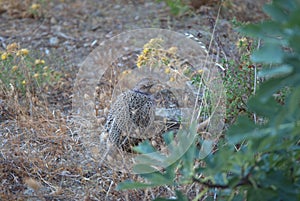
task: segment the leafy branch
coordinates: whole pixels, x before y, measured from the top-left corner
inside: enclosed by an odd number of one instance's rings
[[[263,9],[272,19],[256,24],[242,25],[238,31],[262,41],[260,48],[251,54],[251,62],[261,63],[263,68],[258,74],[265,81],[258,86],[255,96],[251,97],[247,103],[247,109],[259,116],[259,121],[255,122],[247,116],[240,116],[234,125],[229,128],[224,139],[218,142],[216,152],[209,154],[202,160],[201,155],[206,146],[214,146],[202,140],[196,134],[196,129],[192,127],[187,131],[179,131],[183,133],[192,133],[196,136],[191,145],[178,159],[167,166],[158,168],[159,164],[167,164],[171,158],[159,152],[151,158],[144,158],[149,161],[135,170],[152,170],[147,173],[141,175],[148,183],[134,182],[124,182],[118,185],[120,190],[168,185],[177,186],[193,183],[200,183],[204,188],[193,200],[199,200],[204,198],[210,190],[217,189],[218,200],[246,200],[250,201],[265,200],[300,200],[300,76],[300,36],[299,32],[300,22],[300,2],[296,0],[274,0],[271,4],[267,4]],[[286,95],[283,103],[279,103],[273,95],[288,87],[290,91]],[[177,190],[175,194],[177,198],[172,200],[187,200],[191,195],[186,196],[181,192]],[[156,151],[151,148],[149,143],[145,143],[139,150],[144,154],[148,150]],[[180,146],[170,145],[169,149],[176,153]],[[158,198],[155,200],[169,200],[171,199]],[[239,150],[234,148],[239,144]],[[167,141],[174,138],[166,138]]]

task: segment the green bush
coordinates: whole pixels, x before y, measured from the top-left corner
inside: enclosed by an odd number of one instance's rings
[[[247,104],[248,109],[265,120],[257,124],[246,116],[239,116],[235,124],[227,131],[225,142],[219,142],[218,151],[204,158],[205,167],[196,165],[194,161],[199,161],[201,153],[195,144],[200,142],[197,137],[184,155],[167,167],[163,167],[163,171],[154,171],[153,166],[169,162],[171,158],[159,152],[154,155],[144,155],[150,162],[135,167],[135,171],[148,181],[145,183],[126,181],[118,185],[120,189],[142,188],[166,185],[180,186],[184,184],[196,182],[203,185],[203,191],[193,200],[203,199],[206,192],[217,189],[218,200],[273,200],[300,200],[300,123],[300,36],[299,32],[300,22],[300,2],[296,0],[275,0],[270,4],[265,5],[264,10],[272,19],[258,24],[251,24],[240,27],[240,31],[251,37],[262,39],[262,46],[251,55],[251,60],[265,65],[258,75],[266,79],[259,87],[255,96],[251,97]],[[273,95],[287,88],[292,89],[285,96],[284,104],[278,102]],[[145,154],[155,150],[146,141],[135,150]],[[183,195],[180,191],[176,191],[177,200],[188,200],[187,196]],[[196,134],[195,125],[188,130],[183,130],[182,133]],[[180,147],[171,147],[170,154],[179,152]],[[169,133],[165,138],[166,143],[173,137]],[[149,170],[149,173],[141,173],[141,170]],[[156,200],[171,200],[169,199],[159,198]],[[239,144],[239,149],[234,148]]]
[[[247,39],[246,37],[242,37],[237,44],[240,54],[239,63],[237,64],[234,60],[228,61],[222,61],[223,65],[229,66],[223,79],[224,86],[226,90],[227,105],[226,110],[226,123],[230,124],[234,123],[236,119],[239,115],[244,114],[250,115],[251,113],[248,109],[247,105],[247,101],[254,93],[257,82],[255,75],[257,70],[256,66],[252,64],[254,63],[250,59],[250,53],[253,52],[254,45],[252,40]]]
[[[189,8],[188,3],[183,0],[157,0],[157,2],[161,2],[164,1],[170,9],[171,14],[176,15],[176,16],[181,15],[185,13],[189,10],[190,10],[190,6]]]
[[[41,59],[37,59],[29,50],[24,48],[22,50],[17,43],[13,43],[8,45],[5,51],[0,52],[0,87],[7,90],[14,90],[14,91],[24,95],[28,91],[36,94],[40,92],[45,87],[50,85],[58,81],[61,75],[60,73],[53,70],[48,66],[46,64],[45,60]]]

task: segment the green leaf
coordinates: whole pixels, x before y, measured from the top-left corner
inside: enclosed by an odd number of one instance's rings
[[[137,146],[132,148],[134,149],[132,150],[134,150],[139,153],[145,154],[150,153],[152,153],[156,151],[154,147],[152,146],[148,140],[147,140],[145,141],[144,141]]]
[[[188,201],[187,195],[186,197],[181,191],[176,190],[175,193],[176,191],[177,200],[180,201]]]
[[[241,142],[241,141],[246,139],[251,135],[257,134],[257,128],[253,121],[249,119],[249,118],[245,116],[240,116],[242,117],[239,117],[236,123],[232,126],[231,126],[227,132],[228,139],[230,143],[235,144]]]
[[[283,66],[274,67],[266,69],[260,70],[258,74],[258,75],[260,78],[265,77],[269,78],[272,77],[281,76],[291,73],[293,71],[293,67],[292,67],[288,65],[281,65]]]
[[[153,185],[157,186],[162,185],[168,185],[173,184],[173,179],[174,179],[173,175],[161,173],[162,172],[155,171],[157,172],[154,172],[146,174],[142,174],[140,175],[144,178],[148,180],[147,181]]]
[[[279,201],[281,200],[277,197],[278,195],[275,190],[269,189],[252,188],[254,187],[250,188],[248,188],[247,197],[247,201]]]
[[[228,185],[232,188],[233,188],[240,182],[240,178],[237,176],[235,176],[229,179],[228,180]]]
[[[277,5],[275,4],[266,4],[263,8],[263,9],[267,15],[268,14],[274,21],[284,22],[288,20],[288,15],[285,9],[284,11],[283,8],[278,6],[278,3]]]
[[[212,140],[204,140],[202,143],[201,148],[198,153],[198,158],[201,159],[205,158],[208,155],[212,152],[213,148],[215,142]]]
[[[156,185],[152,184],[149,184],[137,182],[129,181],[126,181],[119,183],[116,189],[118,190],[122,190],[137,189],[142,189],[150,187],[154,187]]]
[[[278,28],[282,25],[277,22],[271,21],[266,21],[256,24],[248,24],[243,26],[239,28],[239,31],[251,37],[259,38],[269,42],[271,42],[279,44],[283,44],[281,40],[279,40],[279,37],[283,35],[283,30]]]
[[[287,27],[291,30],[295,30],[298,25],[299,28],[300,21],[299,23],[300,10],[300,6],[298,1],[298,5],[293,8],[294,10],[295,11],[291,13],[289,21],[287,23]],[[297,34],[297,32],[293,31],[291,33]]]
[[[280,44],[270,43],[268,44],[266,44],[258,50],[254,52],[251,56],[251,58],[253,62],[262,63],[280,63],[283,61],[284,55],[284,54],[281,48]]]
[[[136,162],[136,166],[140,165],[153,166],[164,168],[168,166],[170,164],[167,160],[167,157],[159,152],[154,152],[152,153],[139,155],[134,158],[135,162]],[[146,172],[141,172],[142,169],[137,168],[135,173],[140,174]],[[146,173],[148,173],[147,171]]]
[[[293,50],[299,54],[300,54],[300,45],[299,47],[300,41],[300,35],[296,34],[294,35],[289,38],[289,42],[290,46]],[[300,18],[300,15],[299,16]]]
[[[157,198],[154,200],[152,201],[188,201],[187,195],[186,197],[182,192],[181,192],[177,190],[175,191],[176,195],[176,198],[172,198],[168,199],[164,198]]]
[[[265,101],[261,101],[261,98],[257,96],[251,98],[248,103],[249,110],[256,113],[258,115],[265,117],[273,117],[277,115],[278,113],[281,107],[281,106],[274,98],[270,98]]]
[[[287,12],[285,13],[293,13],[297,12],[296,13],[298,12],[294,10],[298,8],[299,8],[300,4],[299,4],[300,2],[296,0],[297,1],[293,0],[274,0],[274,4],[281,7]]]
[[[288,78],[288,76],[284,76],[280,77],[272,78],[268,80],[261,84],[259,89],[254,100],[257,101],[256,104],[264,104],[270,100],[272,97],[273,99],[273,94],[283,88],[286,87],[285,78]]]
[[[166,144],[171,144],[174,140],[174,135],[173,131],[169,132],[163,134],[163,138]]]
[[[288,105],[288,110],[290,114],[291,112],[291,114],[295,112],[299,115],[299,112],[296,111],[299,111],[300,105],[300,87],[296,87],[298,88],[294,88],[293,91],[287,99]]]
[[[151,165],[141,164],[136,164],[138,165],[134,165],[133,170],[136,174],[141,174],[150,173],[158,171],[159,170],[155,168],[150,166]]]
[[[194,162],[196,155],[196,143],[193,143],[182,157],[181,159],[183,164],[181,169],[181,173],[182,173],[184,178],[186,179],[190,179],[193,175],[194,171]]]

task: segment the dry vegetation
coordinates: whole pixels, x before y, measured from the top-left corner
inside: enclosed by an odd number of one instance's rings
[[[216,18],[217,5],[206,6],[191,15],[180,18],[169,19],[167,11],[158,4],[148,1],[131,2],[123,1],[105,1],[101,3],[94,1],[87,2],[75,1],[16,1],[0,0],[0,27],[1,56],[7,51],[7,46],[15,42],[20,46],[29,50],[31,61],[44,58],[52,72],[58,72],[60,76],[56,79],[41,85],[33,82],[36,72],[32,71],[15,86],[3,83],[0,84],[0,200],[144,200],[149,200],[159,196],[172,197],[174,190],[167,187],[146,190],[118,191],[114,190],[119,181],[136,178],[137,176],[111,170],[109,166],[99,166],[98,161],[89,155],[83,142],[82,136],[76,128],[70,114],[73,81],[78,68],[78,61],[82,59],[94,48],[94,44],[117,33],[133,28],[153,27],[170,28],[181,32],[187,29],[198,30],[204,27],[209,32],[212,21]],[[234,59],[234,46],[236,38],[230,33],[231,29],[228,21],[223,20],[218,29],[227,28],[225,32],[218,31],[217,47],[225,48],[224,54]],[[201,186],[193,185],[179,187],[193,197],[200,192]],[[13,57],[15,62],[26,69],[27,61]],[[210,19],[199,23],[197,18],[204,15]],[[230,9],[223,17],[234,16]],[[2,58],[2,65],[10,65],[3,63],[7,58]],[[237,7],[238,3],[234,3],[230,6]],[[111,10],[112,14],[107,13],[105,9]],[[142,12],[144,8],[148,9],[147,13]],[[122,19],[130,13],[127,20]],[[209,41],[204,34],[203,40]],[[47,32],[47,28],[55,30]],[[133,10],[138,12],[133,16]],[[140,20],[144,16],[146,20]],[[48,50],[51,54],[45,54]],[[125,5],[125,9],[120,8]],[[96,12],[100,9],[100,14]],[[256,16],[255,20],[261,16]],[[97,5],[96,9],[92,8]]]

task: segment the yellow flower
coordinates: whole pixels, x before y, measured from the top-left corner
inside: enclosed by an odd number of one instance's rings
[[[62,75],[58,72],[56,70],[55,72],[54,70],[54,75],[55,77],[60,76]]]
[[[20,50],[23,55],[28,55],[29,51],[28,49],[22,49]]]
[[[8,53],[4,52],[1,56],[2,61],[3,60],[6,60],[8,57]]]
[[[32,76],[36,79],[40,76],[38,75],[40,74],[36,73]]]
[[[6,49],[7,49],[8,52],[12,52],[16,50],[17,48],[18,50],[18,44],[16,43],[11,43],[13,44],[9,44]]]
[[[13,72],[17,71],[18,67],[19,66],[13,66],[12,69]]]
[[[173,46],[174,47],[169,48],[168,51],[170,54],[175,54],[177,52],[178,48]]]
[[[169,81],[172,82],[176,81],[175,80],[175,78],[174,77],[170,77]]]
[[[45,71],[46,71],[50,68],[47,66],[46,66],[42,69]]]
[[[40,8],[40,4],[32,4],[31,7],[32,10],[36,10]]]
[[[23,85],[26,85],[26,81],[24,79],[22,82]]]
[[[36,59],[35,61],[35,65],[41,64],[45,64],[45,61],[40,59]]]
[[[138,58],[139,61],[143,61],[145,58],[145,56],[143,55],[139,55]]]
[[[165,57],[164,57],[161,59],[164,64],[167,65],[170,63],[169,59]]]
[[[45,77],[49,76],[48,75],[48,73],[43,73],[42,75]]]
[[[131,70],[126,70],[121,73],[124,75],[132,73],[131,72]]]
[[[28,49],[22,49],[18,51],[16,55],[19,56],[24,55],[28,55],[29,51]]]
[[[147,48],[146,47],[143,51],[143,54],[146,55],[150,52],[151,49]]]
[[[154,38],[149,41],[149,42],[144,45],[144,49],[149,48],[155,48],[153,49],[161,48],[161,44],[163,43],[163,39],[159,38]]]
[[[137,67],[140,68],[141,68],[141,64],[142,66],[141,62],[137,62]]]
[[[197,73],[202,74],[204,72],[203,69],[201,69],[197,71],[199,72]]]
[[[244,38],[239,39],[236,44],[237,47],[239,48],[247,46],[248,41],[247,38],[243,37]]]
[[[168,74],[170,73],[170,68],[165,68],[165,73]]]
[[[143,55],[139,55],[138,57],[137,64],[138,69],[139,68],[147,61],[147,57],[146,57]]]

